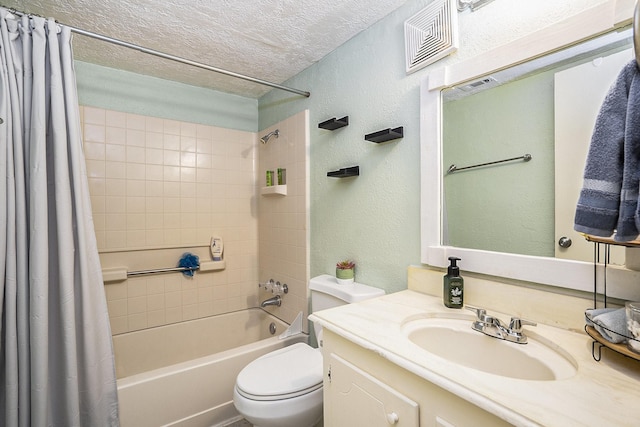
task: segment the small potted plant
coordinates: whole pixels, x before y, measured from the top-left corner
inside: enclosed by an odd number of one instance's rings
[[[348,284],[354,282],[354,277],[355,263],[350,260],[347,260],[336,263],[336,279],[339,284]]]

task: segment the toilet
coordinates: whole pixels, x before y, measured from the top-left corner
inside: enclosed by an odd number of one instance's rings
[[[323,406],[322,401],[323,360],[320,348],[315,348],[303,343],[298,343],[263,355],[247,365],[237,376],[233,400],[235,406],[239,413],[256,427],[313,427],[322,419]],[[313,312],[384,295],[384,290],[358,283],[339,285],[333,275],[321,275],[311,279],[309,285],[311,296],[311,308]],[[314,331],[321,346],[322,331],[320,326],[314,324]]]

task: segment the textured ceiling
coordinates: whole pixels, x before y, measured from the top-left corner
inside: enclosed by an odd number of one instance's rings
[[[403,4],[406,0],[201,0],[0,0],[0,4],[18,11],[55,18],[58,22],[226,70],[279,84],[313,64],[361,31],[367,28]],[[104,66],[153,76],[249,97],[258,98],[272,88],[185,65],[76,34],[73,42],[75,59]]]

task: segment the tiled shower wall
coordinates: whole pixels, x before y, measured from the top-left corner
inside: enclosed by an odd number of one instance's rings
[[[256,221],[255,213],[251,208],[251,199],[255,194],[254,162],[255,158],[255,134],[251,133],[87,107],[83,107],[84,143],[97,238],[100,250],[127,250],[208,243],[212,231],[232,230],[236,233],[247,230],[247,226]],[[246,237],[255,240],[256,235]]]
[[[279,129],[279,137],[270,139],[267,144],[259,144],[258,188],[262,189],[266,183],[266,170],[272,170],[276,172],[278,168],[286,168],[287,196],[273,195],[269,196],[261,195],[259,199],[259,276],[261,281],[272,279],[289,285],[289,293],[284,295],[281,307],[270,307],[266,309],[290,324],[299,312],[303,312],[303,329],[307,331],[308,299],[307,287],[310,272],[309,233],[309,115],[307,109],[261,132],[261,136],[273,130]],[[270,297],[268,293],[260,291],[260,301]]]
[[[81,118],[95,229],[103,268],[126,267],[129,271],[175,266],[184,251],[194,252],[203,260],[210,260],[208,246],[211,236],[218,235],[224,238],[226,268],[219,271],[196,273],[193,279],[178,273],[142,276],[105,285],[113,334],[257,306],[258,260],[258,223],[255,168],[257,159],[256,134],[252,133],[81,106]]]
[[[211,235],[224,237],[226,269],[220,271],[198,272],[191,278],[178,273],[140,276],[105,284],[113,335],[258,306],[259,302],[271,296],[258,291],[257,283],[271,278],[288,284],[290,292],[284,296],[282,306],[266,308],[290,323],[301,310],[306,320],[309,267],[308,143],[309,139],[308,111],[302,112],[274,126],[280,130],[280,137],[265,145],[257,144],[257,135],[253,133],[143,116],[85,106],[80,109],[95,229],[103,269],[124,267],[129,271],[173,267],[184,252],[191,252],[199,256],[201,261],[210,260],[208,245]],[[266,169],[287,168],[287,196],[261,197]]]

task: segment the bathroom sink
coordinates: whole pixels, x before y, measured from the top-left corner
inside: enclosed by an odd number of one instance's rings
[[[416,319],[409,319],[403,323],[402,329],[405,336],[413,343],[425,351],[453,363],[495,375],[517,379],[544,381],[560,380],[572,377],[576,372],[576,364],[557,346],[527,328],[525,332],[528,336],[528,344],[518,344],[491,337],[471,329],[472,318],[421,317]]]

